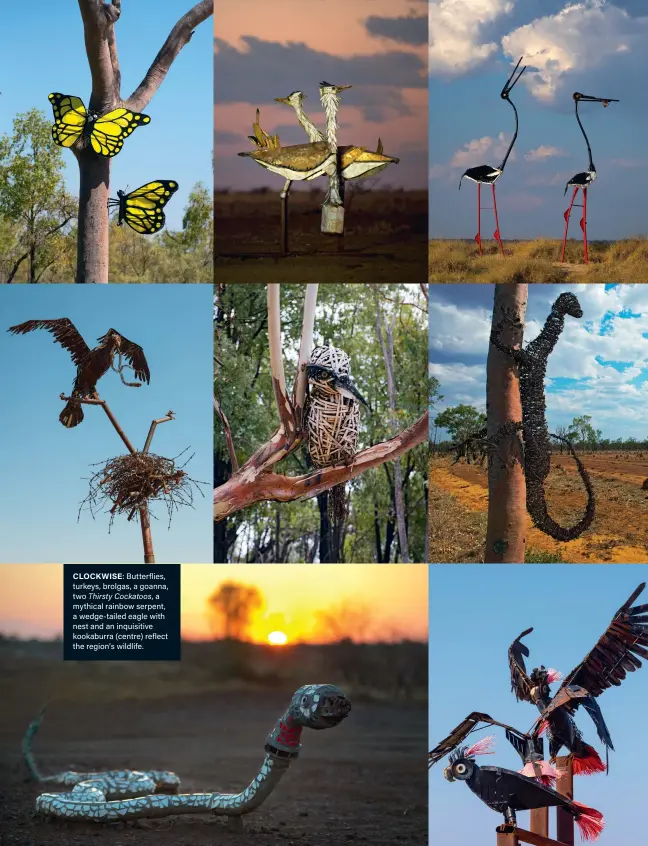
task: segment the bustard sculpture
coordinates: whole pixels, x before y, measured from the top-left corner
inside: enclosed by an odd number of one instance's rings
[[[584,263],[588,265],[587,216],[587,193],[589,185],[593,182],[597,175],[596,169],[593,160],[590,144],[579,116],[578,107],[580,102],[601,102],[605,108],[612,102],[620,102],[616,99],[593,97],[576,92],[572,95],[575,103],[575,113],[578,124],[585,140],[588,152],[588,170],[578,173],[568,181],[565,187],[565,196],[570,186],[575,186],[568,209],[564,212],[565,227],[561,259],[564,263],[567,238],[571,213],[578,191],[582,189],[583,199],[582,205],[583,213],[580,224],[583,233],[584,251]]]
[[[340,177],[345,181],[357,179],[370,175],[374,175],[383,170],[390,164],[399,162],[398,158],[383,154],[383,144],[379,137],[376,151],[370,151],[363,147],[351,146],[340,146],[339,151]],[[307,134],[311,142],[323,141],[325,136],[312,121],[303,109],[303,100],[306,96],[300,91],[296,91],[284,98],[275,98],[275,101],[293,107],[300,124]]]
[[[479,248],[479,254],[482,255],[481,230],[481,183],[490,184],[492,189],[493,206],[496,228],[493,236],[499,245],[502,255],[504,255],[504,251],[500,233],[496,199],[496,192],[495,183],[502,174],[517,138],[519,125],[517,109],[510,98],[510,93],[525,70],[526,66],[517,72],[522,60],[522,56],[500,93],[501,98],[509,103],[515,112],[515,131],[502,162],[497,168],[486,165],[469,168],[462,174],[459,185],[460,190],[462,179],[466,178],[477,183],[478,190],[477,197],[478,223],[478,231],[475,239]]]

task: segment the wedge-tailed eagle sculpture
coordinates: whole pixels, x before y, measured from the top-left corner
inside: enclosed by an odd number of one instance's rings
[[[104,335],[97,339],[99,343],[93,350],[89,347],[70,319],[66,318],[44,320],[30,320],[11,327],[7,330],[14,334],[24,334],[39,329],[44,329],[52,333],[56,342],[69,352],[77,370],[71,397],[58,418],[67,429],[77,426],[84,418],[82,406],[76,399],[97,398],[96,384],[111,368],[119,372],[124,384],[138,388],[142,382],[150,383],[150,371],[142,348],[129,340],[112,328]],[[126,382],[122,373],[124,365],[131,368],[139,382]]]

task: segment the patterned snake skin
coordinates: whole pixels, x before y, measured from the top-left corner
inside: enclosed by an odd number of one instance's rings
[[[319,730],[334,727],[348,716],[352,706],[340,689],[330,684],[304,685],[296,691],[287,710],[278,720],[266,740],[264,760],[258,773],[249,785],[239,794],[206,793],[178,794],[180,779],[174,772],[121,770],[96,773],[63,772],[45,777],[39,771],[31,752],[31,742],[39,727],[43,710],[29,726],[23,742],[23,753],[32,777],[39,782],[50,782],[73,788],[69,793],[43,793],[36,799],[36,811],[46,815],[76,821],[107,822],[205,812],[232,817],[239,817],[259,807],[276,786],[292,761],[298,757],[302,728]]]
[[[524,458],[527,496],[526,505],[535,526],[556,540],[567,541],[579,537],[591,524],[595,515],[595,498],[593,488],[588,474],[570,442],[558,436],[549,434],[546,420],[545,379],[548,357],[553,350],[564,327],[565,314],[579,319],[583,313],[576,295],[569,293],[562,293],[555,302],[540,334],[523,349],[516,349],[501,343],[501,335],[504,324],[520,327],[520,321],[516,315],[504,314],[504,319],[493,328],[490,341],[499,350],[513,359],[518,368],[523,419],[521,423],[507,423],[489,440],[499,442],[503,437],[521,429],[524,446]],[[544,492],[544,483],[550,471],[550,436],[565,443],[574,459],[587,493],[588,499],[583,518],[572,527],[564,528],[554,521],[549,514]]]

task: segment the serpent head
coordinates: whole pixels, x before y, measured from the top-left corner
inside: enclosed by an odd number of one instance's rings
[[[304,685],[296,691],[289,707],[289,712],[293,719],[302,726],[317,730],[333,727],[342,722],[348,715],[351,709],[351,703],[338,687],[330,684]]]
[[[583,317],[583,313],[578,300],[574,294],[570,293],[562,293],[553,305],[553,310],[561,314],[565,314],[577,318]]]

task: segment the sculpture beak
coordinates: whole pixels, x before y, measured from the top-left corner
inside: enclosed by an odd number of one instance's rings
[[[287,98],[274,98],[274,99],[276,102],[289,105],[289,99]]]
[[[612,102],[621,102],[617,99],[613,98],[603,98],[580,94],[581,93],[577,92],[573,95],[574,99],[583,101],[588,102],[601,102],[606,107]]]

